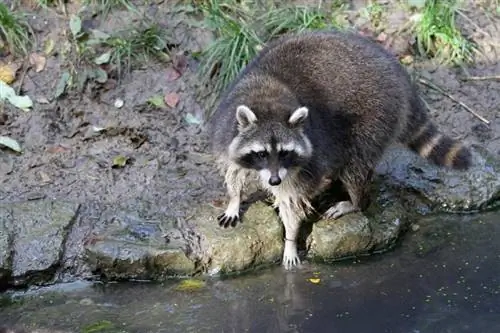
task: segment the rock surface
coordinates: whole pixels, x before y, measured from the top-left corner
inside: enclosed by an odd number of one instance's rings
[[[461,212],[482,210],[494,206],[500,194],[500,163],[497,157],[488,152],[485,148],[474,145],[470,147],[473,157],[473,166],[466,172],[454,171],[436,167],[413,153],[403,148],[395,147],[387,151],[383,161],[379,165],[377,172],[387,184],[407,191],[419,193],[433,209],[448,212]]]
[[[262,200],[250,205],[236,228],[221,229],[215,219],[223,208],[207,204],[198,205],[184,218],[160,214],[151,215],[151,208],[145,207],[143,211],[100,205],[96,203],[78,204],[44,199],[0,205],[0,289],[72,280],[76,278],[123,280],[160,280],[175,276],[190,276],[200,274],[228,274],[280,262],[283,248],[283,227],[274,209]],[[380,165],[374,187],[376,199],[365,214],[351,214],[336,220],[320,220],[315,223],[304,223],[301,246],[306,258],[316,261],[330,261],[389,249],[409,224],[418,204],[432,209],[454,211],[477,210],[493,206],[499,194],[500,183],[499,162],[482,149],[474,149],[475,165],[470,173],[461,173],[448,171],[434,167],[405,150],[395,149],[388,152],[386,160]]]

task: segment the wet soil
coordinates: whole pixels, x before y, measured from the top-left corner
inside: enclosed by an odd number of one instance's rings
[[[0,106],[0,133],[18,140],[24,149],[23,154],[18,155],[6,150],[0,150],[0,200],[5,202],[43,198],[61,199],[79,202],[97,201],[111,204],[118,203],[132,206],[147,205],[154,211],[180,216],[189,213],[189,207],[197,203],[214,199],[223,195],[222,179],[216,174],[209,162],[206,139],[202,134],[203,123],[192,122],[193,117],[201,121],[204,114],[211,106],[195,93],[198,84],[197,63],[190,54],[205,47],[210,40],[211,34],[200,28],[187,27],[186,16],[180,12],[172,13],[172,2],[157,1],[145,8],[152,17],[171,29],[172,34],[179,45],[174,52],[188,52],[188,65],[182,76],[175,80],[170,78],[171,63],[153,62],[134,70],[119,83],[106,85],[105,89],[89,86],[82,92],[72,91],[57,100],[44,104],[39,102],[53,97],[58,81],[67,64],[61,53],[48,57],[46,68],[38,74],[31,68],[13,85],[16,89],[21,85],[21,92],[30,96],[36,102],[31,112],[23,112],[8,105]],[[492,152],[500,152],[500,119],[497,115],[500,107],[500,82],[492,80],[468,82],[461,81],[462,69],[439,66],[430,61],[421,60],[414,67],[423,75],[475,110],[491,122],[488,126],[450,99],[426,87],[422,87],[423,96],[428,103],[435,118],[445,132],[464,139],[468,143],[482,143]],[[495,52],[499,49],[500,32],[498,19],[491,18],[469,1],[465,12],[477,27],[462,19],[472,38],[485,47],[491,62],[481,61],[467,69],[471,75],[499,75],[500,65]],[[30,20],[37,34],[40,51],[48,38],[53,39],[58,47],[63,45],[68,33],[66,17],[52,10],[33,10]],[[126,26],[129,13],[119,10],[111,13],[111,17],[103,22],[96,16],[92,21],[93,28],[106,32]],[[158,108],[148,105],[146,101],[153,96],[176,92],[181,99],[175,107]],[[123,168],[113,168],[112,161],[117,154],[129,157],[129,163]],[[124,105],[120,109],[114,106],[115,99],[123,99]],[[402,20],[396,15],[387,15],[394,24]],[[96,133],[94,128],[107,128],[107,131]],[[75,11],[70,3],[67,11]]]

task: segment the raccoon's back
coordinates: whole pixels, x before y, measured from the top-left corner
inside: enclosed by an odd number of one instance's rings
[[[285,84],[301,104],[313,110],[309,117],[316,117],[319,124],[328,131],[338,114],[358,116],[368,116],[387,124],[398,124],[400,113],[410,108],[408,102],[414,94],[407,74],[396,59],[379,45],[357,34],[334,31],[305,33],[285,36],[272,42],[253,59],[226,90],[217,109],[211,119],[211,139],[216,150],[228,144],[237,133],[235,115],[236,105],[242,103],[251,106],[252,102],[260,99],[259,90],[254,86],[258,80],[247,80],[248,77],[271,77],[281,84]]]

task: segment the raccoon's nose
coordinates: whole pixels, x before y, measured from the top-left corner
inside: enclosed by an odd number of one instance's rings
[[[281,180],[279,176],[275,175],[276,176],[271,176],[269,179],[269,184],[272,186],[276,186],[280,184],[281,182]]]

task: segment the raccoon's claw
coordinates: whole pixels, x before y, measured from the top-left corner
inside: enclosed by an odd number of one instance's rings
[[[285,240],[285,245],[282,264],[285,268],[286,270],[290,270],[295,267],[301,265],[301,262],[298,255],[297,247],[296,243],[288,240]]]
[[[333,206],[328,209],[323,215],[324,218],[329,219],[337,219],[341,217],[342,216],[358,211],[358,209],[349,201],[340,201]]]
[[[219,226],[226,228],[230,226],[233,227],[235,227],[240,220],[239,217],[239,215],[235,215],[231,216],[225,213],[221,213],[217,218],[218,222],[219,222]]]

